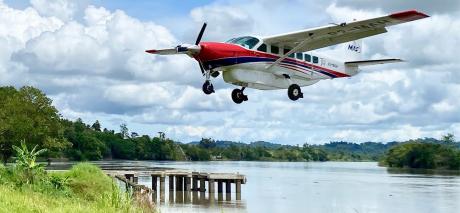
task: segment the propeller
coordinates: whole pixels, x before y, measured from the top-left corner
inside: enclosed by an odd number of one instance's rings
[[[200,31],[196,40],[195,45],[198,45],[199,44],[201,40],[205,30],[207,26],[207,23],[205,22],[202,27]]]
[[[174,48],[167,49],[151,50],[146,50],[147,53],[161,55],[167,55],[182,54],[186,54],[192,57],[200,53],[201,49],[200,43],[207,25],[206,21],[202,27],[197,37],[196,41],[194,45],[186,44],[179,45]],[[201,71],[204,76],[205,74],[205,69],[201,61],[197,58],[195,58],[198,62]]]

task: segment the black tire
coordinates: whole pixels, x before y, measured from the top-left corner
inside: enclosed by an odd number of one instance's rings
[[[288,91],[288,96],[291,100],[295,101],[304,96],[302,95],[304,94],[302,94],[300,86],[297,85],[297,84],[293,84],[289,86]]]
[[[233,101],[237,104],[241,104],[244,100],[244,96],[243,92],[239,89],[234,89],[232,92],[231,96]]]
[[[213,86],[209,81],[205,81],[205,82],[202,87],[203,92],[208,95],[213,93],[215,92]]]

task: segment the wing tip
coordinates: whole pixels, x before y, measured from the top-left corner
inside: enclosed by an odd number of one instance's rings
[[[404,21],[412,21],[425,18],[430,17],[430,16],[422,12],[415,10],[406,10],[408,11],[404,11],[391,14],[390,17],[396,19]]]

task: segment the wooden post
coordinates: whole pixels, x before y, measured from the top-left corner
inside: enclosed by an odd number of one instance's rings
[[[169,178],[169,191],[174,191],[174,175],[171,175],[170,173]],[[177,188],[177,183],[176,186]],[[177,180],[177,177],[176,178]]]
[[[134,178],[134,174],[125,174],[126,179],[132,182],[133,182]]]
[[[202,178],[200,180],[200,192],[205,192],[206,191],[205,186],[205,180],[206,179]]]

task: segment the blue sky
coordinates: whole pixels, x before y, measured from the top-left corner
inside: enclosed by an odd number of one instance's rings
[[[460,64],[457,59],[457,48],[460,44],[460,1],[448,0],[440,4],[421,1],[306,0],[280,1],[271,0],[165,1],[36,0],[0,0],[0,44],[3,48],[0,54],[0,85],[33,85],[45,91],[64,117],[71,119],[81,118],[89,124],[99,119],[104,127],[117,130],[121,123],[127,123],[130,130],[143,134],[155,135],[159,130],[176,140],[187,142],[197,140],[203,137],[247,142],[263,140],[287,144],[320,143],[340,140],[360,142],[404,140],[420,137],[438,137],[449,132],[460,135],[460,103],[457,98],[460,87]],[[203,22],[209,22],[203,40],[222,41],[234,36],[247,35],[270,35],[340,22],[373,17],[407,9],[418,9],[432,15],[431,18],[390,28],[388,33],[364,40],[364,57],[375,59],[389,57],[404,58],[408,63],[373,67],[350,79],[327,80],[303,89],[306,98],[296,102],[289,101],[285,90],[273,91],[246,90],[250,100],[241,105],[234,105],[229,95],[234,86],[224,83],[220,77],[214,80],[217,92],[210,96],[203,95],[200,88],[203,81],[196,63],[186,56],[160,57],[144,54],[145,49],[171,47],[181,43],[193,43]],[[341,45],[319,50],[325,54],[340,55]]]

